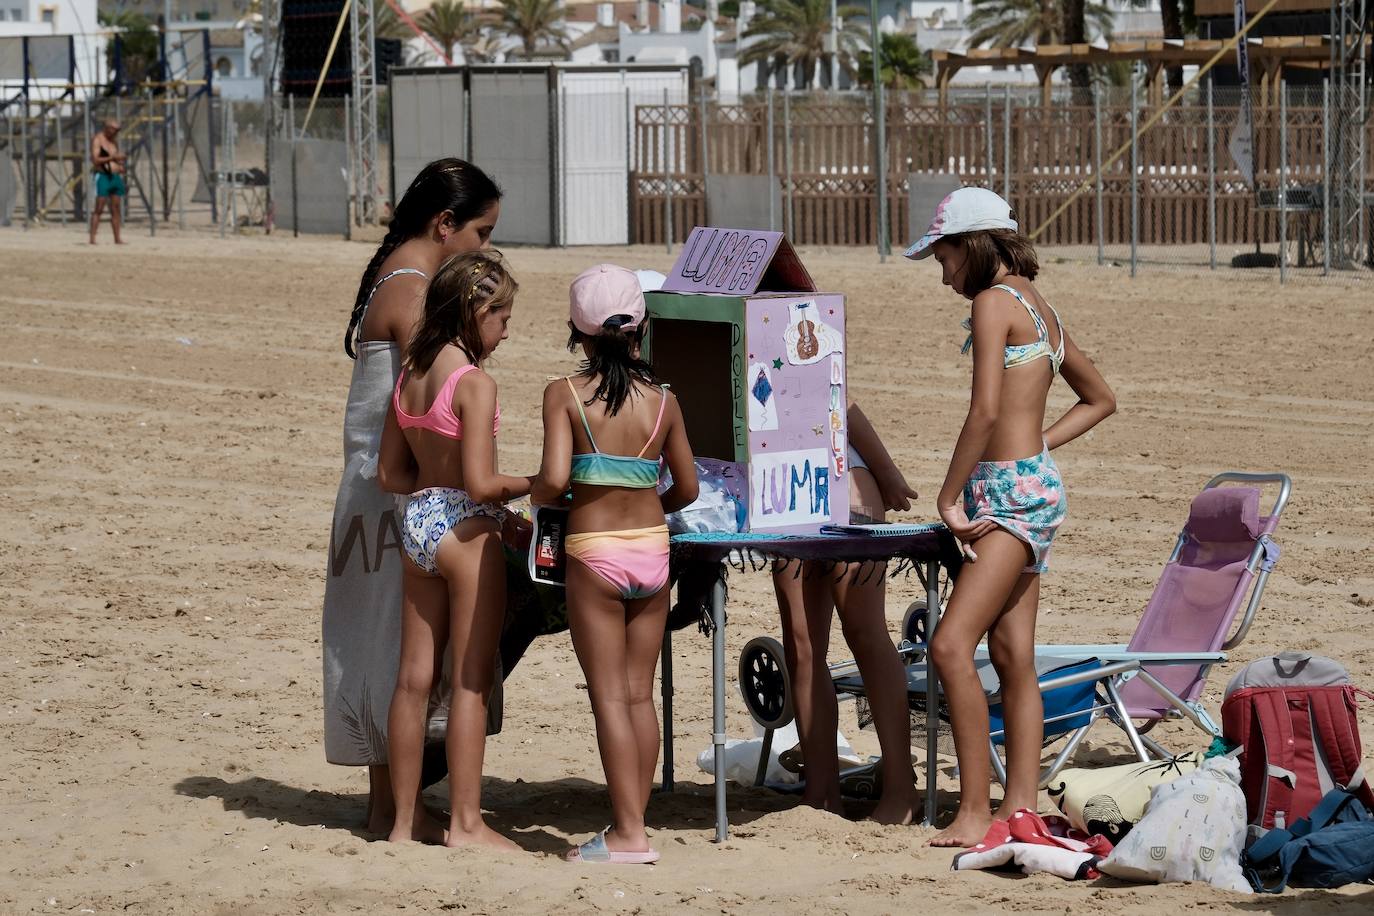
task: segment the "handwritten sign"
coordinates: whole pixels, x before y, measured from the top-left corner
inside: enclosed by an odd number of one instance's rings
[[[751,456],[750,478],[750,523],[753,530],[829,523],[831,514],[829,456],[824,448],[776,452],[758,452]]]
[[[662,289],[669,292],[710,293],[733,295],[748,295],[760,291],[815,291],[814,283],[789,244],[780,232],[709,227],[696,227],[692,231]]]

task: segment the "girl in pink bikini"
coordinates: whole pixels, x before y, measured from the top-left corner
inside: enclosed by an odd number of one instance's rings
[[[1082,435],[1116,410],[1113,394],[1092,362],[1074,345],[1055,311],[1033,286],[1039,267],[1033,247],[1021,233],[1007,202],[990,190],[970,187],[957,190],[941,201],[928,232],[905,252],[913,260],[933,254],[943,271],[943,283],[972,303],[964,351],[973,353],[972,402],[936,503],[941,518],[963,546],[968,559],[930,644],[930,655],[948,700],[959,763],[960,805],[954,821],[930,842],[936,846],[970,846],[979,843],[995,818],[1007,820],[1018,808],[1036,808],[1043,731],[1041,699],[1034,664],[1034,634],[1041,574],[1045,571],[1051,542],[1068,509],[1065,489],[1050,451]],[[1006,722],[1007,785],[996,815],[991,811],[987,703],[974,663],[974,652],[985,635],[992,663],[999,677]],[[1048,428],[1044,428],[1047,394],[1056,376],[1063,376],[1080,400]]]
[[[531,499],[544,505],[559,501],[571,485],[572,501],[566,542],[568,615],[573,645],[587,681],[612,808],[612,825],[568,854],[568,860],[581,863],[651,864],[660,857],[649,845],[644,818],[660,749],[659,726],[653,700],[653,682],[668,612],[669,538],[664,516],[695,501],[698,489],[694,458],[677,401],[638,354],[647,311],[637,276],[626,268],[602,264],[579,275],[570,287],[570,350],[580,348],[586,359],[576,375],[551,383],[544,392],[544,456]],[[665,460],[674,482],[661,496],[656,492],[661,458]]]
[[[378,483],[388,492],[408,494],[402,528],[404,563],[400,666],[388,720],[390,773],[397,812],[389,840],[441,840],[450,846],[477,843],[513,850],[519,847],[487,826],[481,814],[481,782],[487,710],[505,607],[505,571],[500,542],[503,503],[529,493],[530,478],[506,476],[498,471],[495,439],[501,422],[495,382],[479,367],[506,337],[517,285],[498,254],[488,249],[452,257],[437,271],[426,293],[423,315],[407,349],[382,436],[378,466]],[[450,773],[451,815],[447,836],[434,836],[423,808],[418,806],[427,699],[441,672],[444,645],[452,646],[452,695],[446,745]]]

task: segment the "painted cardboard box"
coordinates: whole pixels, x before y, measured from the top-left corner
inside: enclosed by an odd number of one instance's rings
[[[844,296],[819,291],[786,239],[778,232],[698,227],[691,232],[662,290],[645,294],[650,319],[645,353],[657,372],[676,392],[699,463],[719,466],[737,485],[736,495],[747,505],[745,531],[775,533],[815,533],[822,525],[849,523]]]

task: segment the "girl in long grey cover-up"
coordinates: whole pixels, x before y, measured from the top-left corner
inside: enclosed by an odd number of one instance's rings
[[[325,754],[329,763],[369,767],[368,828],[374,832],[389,832],[394,813],[387,763],[386,722],[398,668],[402,590],[401,542],[394,498],[376,486],[376,459],[385,417],[403,353],[420,310],[427,280],[448,257],[487,246],[499,214],[500,190],[479,168],[456,158],[431,162],[418,174],[396,208],[389,231],[365,271],[345,337],[345,352],[356,359],[344,419],[344,470],[336,500],[327,563],[322,629]]]

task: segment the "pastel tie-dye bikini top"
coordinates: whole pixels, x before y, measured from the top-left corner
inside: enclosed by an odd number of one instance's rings
[[[570,478],[572,482],[587,485],[647,489],[656,487],[659,475],[659,462],[657,458],[645,458],[644,454],[656,437],[660,427],[666,405],[667,385],[662,385],[663,396],[654,428],[639,454],[632,457],[602,453],[596,444],[589,425],[580,395],[568,377],[566,381],[576,404],[593,453],[576,454],[572,456]]]
[[[1043,357],[1049,359],[1053,374],[1058,374],[1064,358],[1064,338],[1062,324],[1057,312],[1052,305],[1048,306],[1054,315],[1060,340],[1056,347],[1050,344],[1047,326],[1037,310],[1015,289],[1002,283],[993,287],[1008,292],[1024,306],[1032,318],[1037,331],[1037,340],[1029,344],[1005,346],[1004,367],[1009,368],[1026,364]],[[972,321],[970,317],[964,319],[961,326],[969,332],[960,353],[967,354],[973,346]]]

